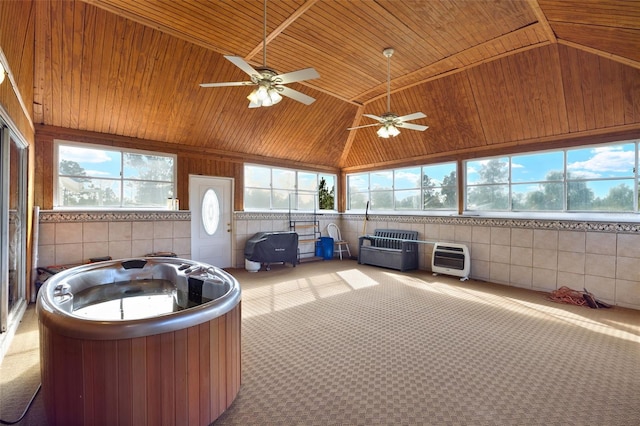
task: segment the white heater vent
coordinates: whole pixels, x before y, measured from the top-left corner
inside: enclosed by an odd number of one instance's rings
[[[470,258],[469,251],[466,245],[453,243],[435,243],[432,258],[432,271],[434,275],[443,274],[457,276],[461,277],[461,281],[467,280],[470,270]]]

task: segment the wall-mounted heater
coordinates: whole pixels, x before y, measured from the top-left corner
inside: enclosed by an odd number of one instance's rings
[[[461,281],[467,280],[470,270],[470,258],[469,251],[466,245],[453,243],[435,243],[432,255],[432,269],[433,275],[442,274],[457,276],[461,277]]]

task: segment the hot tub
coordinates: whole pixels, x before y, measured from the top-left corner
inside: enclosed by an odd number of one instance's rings
[[[186,424],[209,425],[231,405],[239,390],[241,377],[241,291],[237,280],[223,270],[201,263],[183,259],[154,257],[101,262],[79,266],[53,275],[40,289],[37,304],[39,322],[42,389],[48,421],[53,425],[98,424],[130,424],[135,425]]]

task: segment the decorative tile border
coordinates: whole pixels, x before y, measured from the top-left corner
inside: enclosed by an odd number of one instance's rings
[[[234,212],[234,216],[236,220],[288,220],[289,218],[288,213],[273,213],[267,212],[263,213],[257,212]]]
[[[574,220],[515,219],[476,217],[442,216],[382,215],[376,215],[370,214],[368,219],[393,223],[483,226],[530,229],[536,229],[593,232],[640,234],[640,222],[617,222]],[[102,212],[78,211],[71,212],[55,211],[40,211],[40,223],[115,221],[188,221],[192,219],[189,211],[142,211]],[[268,213],[254,212],[234,212],[235,220],[288,220],[291,216],[286,212]],[[323,213],[315,216],[317,220],[334,220],[364,221],[364,215],[346,215],[338,213]],[[314,220],[314,215],[310,213],[293,213],[292,217],[298,220]]]
[[[170,220],[177,221],[191,221],[191,213],[188,211],[124,211],[120,212],[108,211],[93,212],[87,211],[40,211],[39,216],[40,223],[88,222],[105,222],[128,221],[166,221]]]
[[[640,222],[619,222],[572,220],[530,219],[514,219],[479,217],[444,216],[382,215],[369,214],[369,220],[393,223],[453,225],[480,226],[514,228],[593,232],[640,234]],[[235,218],[239,220],[289,220],[289,213],[235,212]],[[316,216],[321,220],[335,220],[339,219],[360,222],[364,220],[364,215],[352,214],[345,215],[336,213],[323,214]],[[313,214],[295,213],[294,218],[298,219],[313,219]]]
[[[336,213],[321,213],[314,215],[311,213],[292,213],[291,216],[286,212],[267,212],[263,213],[259,212],[235,212],[234,216],[236,220],[289,220],[290,217],[299,220],[315,220],[322,220],[329,219],[334,220],[338,219],[343,215]]]
[[[375,220],[396,223],[434,224],[451,225],[483,226],[513,228],[553,230],[598,232],[611,233],[623,233],[640,234],[640,222],[608,222],[604,221],[564,220],[526,219],[518,219],[466,217],[432,216],[417,216],[373,215],[369,214],[369,220]],[[364,215],[349,215],[348,220],[364,221]]]

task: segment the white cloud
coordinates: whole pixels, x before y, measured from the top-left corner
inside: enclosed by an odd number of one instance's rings
[[[396,180],[401,180],[403,179],[413,183],[416,185],[420,182],[420,177],[419,173],[414,173],[402,171],[400,171],[395,174]]]
[[[93,149],[87,149],[79,147],[67,146],[60,146],[60,156],[66,160],[73,161],[80,163],[103,163],[112,161],[112,158],[108,156],[105,151]]]
[[[87,175],[93,177],[109,177],[112,175],[108,172],[95,170],[86,170]]]
[[[617,172],[615,173],[626,172],[632,175],[635,159],[633,151],[624,151],[619,147],[601,147],[592,150],[594,156],[584,161],[574,162],[568,165],[568,170],[573,172],[575,177],[578,172],[581,176],[590,177],[598,177],[607,172]]]

